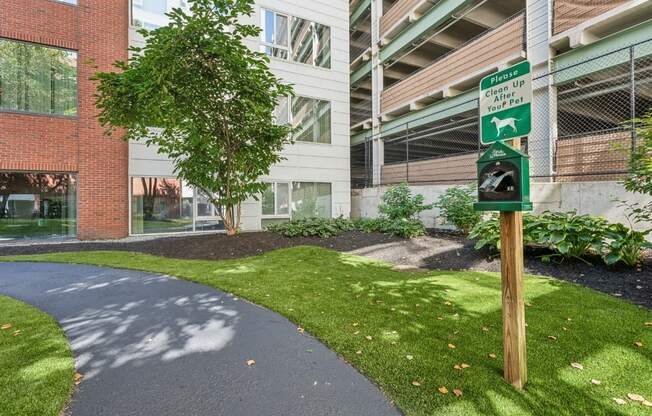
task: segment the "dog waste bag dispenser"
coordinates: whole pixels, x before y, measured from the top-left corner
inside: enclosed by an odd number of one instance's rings
[[[479,211],[532,211],[532,205],[530,201],[529,166],[529,159],[527,155],[502,142],[495,142],[480,158],[477,162],[478,168],[478,202],[474,204],[474,210]]]

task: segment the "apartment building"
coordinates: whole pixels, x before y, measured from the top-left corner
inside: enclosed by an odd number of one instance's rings
[[[560,193],[567,192],[566,201],[584,189],[583,211],[602,206],[608,197],[605,189],[622,194],[616,183],[627,170],[628,150],[636,145],[635,123],[628,121],[645,113],[652,105],[652,2],[632,0],[439,0],[356,0],[351,3],[350,21],[351,29],[351,151],[352,183],[355,188],[368,188],[406,181],[412,185],[422,186],[421,193],[433,195],[454,184],[469,183],[475,180],[475,162],[482,149],[478,140],[478,82],[485,75],[527,59],[531,62],[533,77],[533,130],[523,145],[530,155],[534,187],[535,206],[563,209],[578,208],[580,202],[564,206]],[[373,215],[361,201],[374,192],[356,192],[354,214]],[[558,185],[584,183],[581,188],[563,188]]]
[[[137,29],[153,30],[168,23],[165,13],[175,7],[188,7],[185,0],[2,0],[0,12],[0,240],[63,237],[85,239],[121,238],[130,235],[212,231],[223,229],[217,211],[202,193],[175,177],[171,160],[139,142],[126,143],[119,138],[106,136],[96,117],[98,112],[94,106],[94,85],[88,78],[97,70],[111,70],[111,62],[127,59],[129,45],[142,45],[143,40]],[[279,104],[276,116],[282,122],[291,123],[296,129],[296,143],[283,150],[285,160],[272,168],[269,176],[260,179],[268,184],[266,193],[243,204],[243,230],[259,230],[267,223],[302,216],[348,216],[350,211],[348,5],[342,1],[331,2],[284,0],[262,0],[256,3],[254,16],[244,19],[263,28],[260,38],[247,40],[250,47],[269,54],[271,70],[283,81],[294,85],[296,96]]]

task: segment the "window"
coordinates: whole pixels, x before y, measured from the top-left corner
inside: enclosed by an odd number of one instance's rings
[[[76,0],[55,0],[57,1],[70,4],[77,5],[78,3],[78,1]]]
[[[144,28],[149,30],[153,30],[166,25],[170,22],[166,13],[170,12],[174,8],[180,8],[187,9],[187,3],[183,0],[132,0],[132,25],[139,28]]]
[[[330,27],[297,17],[292,17],[266,9],[261,9],[261,51],[268,55],[282,59],[288,59],[295,62],[326,68],[330,68],[331,64],[330,55]]]
[[[262,195],[262,216],[289,217],[289,184],[281,182],[279,183],[268,183],[266,188]]]
[[[263,50],[267,55],[283,59],[288,59],[288,17],[284,15],[268,10],[262,9],[261,16],[261,25],[262,29],[261,36],[262,46]]]
[[[209,201],[205,194],[189,186],[178,179],[172,178],[146,177],[132,177],[131,182],[131,234],[168,233],[223,229],[222,224],[218,217],[218,211]]]
[[[305,182],[294,182],[292,185],[292,212],[291,214],[293,219],[312,217],[331,218],[331,183]]]
[[[69,174],[9,172],[0,172],[0,240],[29,238],[74,237],[76,233],[76,180],[74,176]]]
[[[295,140],[307,142],[326,143],[331,143],[331,103],[328,101],[305,97],[296,96],[292,98],[291,114],[292,118],[291,123],[294,130]]]
[[[276,182],[266,184],[266,189],[262,192],[261,205],[262,223],[263,229],[266,225],[286,221],[291,218],[296,219],[312,217],[331,218],[331,183],[303,182]]]
[[[73,116],[77,114],[77,53],[73,51],[4,39],[0,39],[0,110],[4,110]]]

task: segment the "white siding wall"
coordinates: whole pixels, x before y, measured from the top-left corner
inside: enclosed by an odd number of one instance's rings
[[[327,182],[332,184],[332,216],[350,216],[350,169],[349,156],[350,152],[349,121],[349,85],[348,2],[344,0],[327,1],[309,0],[262,0],[257,3],[254,16],[244,20],[257,24],[260,20],[260,9],[265,8],[307,19],[330,26],[331,30],[331,69],[316,68],[307,65],[272,59],[270,68],[282,81],[293,84],[296,95],[331,101],[332,138],[331,144],[299,143],[286,147],[281,154],[287,159],[272,168],[269,176],[261,179],[267,181]],[[130,143],[130,154],[129,173],[133,176],[172,176],[172,165],[163,155],[158,155],[155,148],[149,148],[139,143]],[[243,204],[243,230],[260,230],[261,210],[260,202],[252,199]],[[130,34],[131,45],[141,44],[140,36],[132,30]],[[258,50],[258,39],[248,40],[248,46]]]

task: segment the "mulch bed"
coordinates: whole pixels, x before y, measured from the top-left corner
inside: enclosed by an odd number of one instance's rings
[[[94,242],[11,246],[0,246],[0,255],[11,255],[94,250],[114,250],[133,251],[174,258],[221,260],[257,255],[271,250],[302,245],[313,245],[341,251],[370,251],[377,247],[386,247],[380,254],[373,256],[395,264],[418,263],[420,267],[431,269],[454,270],[500,271],[500,258],[486,250],[475,250],[472,242],[459,235],[434,231],[420,243],[445,248],[433,255],[424,250],[419,251],[411,250],[411,241],[376,233],[349,232],[337,237],[323,239],[307,237],[297,238],[287,238],[273,233],[263,232],[244,233],[231,237],[221,234],[182,236],[139,241]],[[590,259],[592,266],[578,260],[567,260],[551,263],[544,263],[537,258],[546,252],[528,250],[525,255],[525,273],[547,276],[572,282],[623,298],[652,309],[652,256],[648,255],[638,268],[632,269],[621,266],[606,267],[599,258]],[[409,258],[404,257],[407,251]]]

